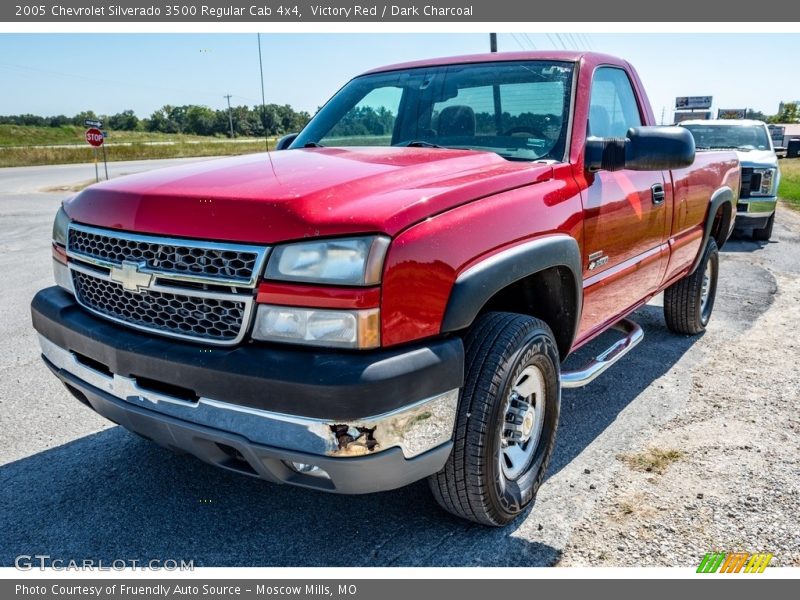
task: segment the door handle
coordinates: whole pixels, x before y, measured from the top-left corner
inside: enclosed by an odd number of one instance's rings
[[[651,187],[652,201],[654,205],[659,205],[663,203],[665,199],[666,195],[663,184],[653,184]]]

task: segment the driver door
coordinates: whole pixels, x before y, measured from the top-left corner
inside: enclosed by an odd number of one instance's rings
[[[588,188],[582,194],[584,217],[584,305],[579,334],[583,338],[614,320],[658,289],[668,254],[665,244],[666,228],[672,205],[671,194],[662,171],[641,171],[622,170],[614,172],[602,171],[587,175]],[[587,134],[598,137],[625,137],[629,128],[644,125],[630,78],[622,68],[605,66],[597,68],[593,76]]]

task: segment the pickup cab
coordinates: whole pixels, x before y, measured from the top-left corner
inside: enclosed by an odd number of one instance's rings
[[[752,229],[753,240],[762,241],[770,240],[774,224],[780,175],[777,156],[769,129],[764,122],[755,120],[687,120],[680,124],[694,134],[697,151],[734,150],[739,158],[741,169],[741,184],[737,201],[737,211],[735,226],[742,229]]]
[[[65,202],[54,221],[52,252],[56,286],[41,290],[32,301],[32,316],[45,363],[79,401],[115,423],[171,449],[187,452],[222,468],[276,482],[341,493],[365,493],[393,489],[427,477],[433,495],[448,512],[485,525],[505,525],[532,505],[554,449],[562,388],[587,385],[642,340],[642,329],[627,316],[663,291],[666,326],[681,335],[703,332],[713,309],[718,273],[718,250],[730,235],[741,176],[734,153],[696,153],[693,138],[686,128],[654,127],[653,113],[635,70],[624,60],[595,53],[529,52],[443,58],[383,67],[351,79],[299,133],[282,139],[277,151],[160,170],[93,185]],[[612,345],[577,369],[561,370],[565,358],[610,328],[619,332]]]

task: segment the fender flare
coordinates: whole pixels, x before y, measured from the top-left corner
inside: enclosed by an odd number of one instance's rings
[[[554,234],[521,243],[491,256],[470,267],[459,275],[452,287],[442,324],[441,332],[450,332],[462,330],[470,326],[480,311],[492,296],[509,285],[526,277],[553,267],[566,267],[572,274],[574,281],[576,316],[571,338],[573,339],[580,319],[582,304],[582,265],[580,249],[576,240],[571,236],[564,234]]]
[[[705,224],[703,237],[701,246],[688,274],[694,273],[700,263],[710,236],[714,223],[714,217],[721,206],[725,203],[731,204],[730,221],[727,225],[723,222],[723,233],[725,238],[719,246],[721,248],[730,235],[734,218],[735,195],[733,191],[730,187],[724,186],[716,190],[711,196]]]

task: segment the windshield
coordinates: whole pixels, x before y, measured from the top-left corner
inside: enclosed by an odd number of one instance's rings
[[[322,108],[292,143],[291,148],[322,146],[389,146],[461,148],[494,152],[510,160],[564,159],[573,71],[572,63],[545,61],[521,61],[439,66],[395,71],[358,77],[347,84]]]
[[[758,150],[770,150],[770,144],[766,129],[759,125],[746,126],[742,125],[708,125],[692,124],[685,126],[693,135],[697,149],[733,149],[745,151]]]

